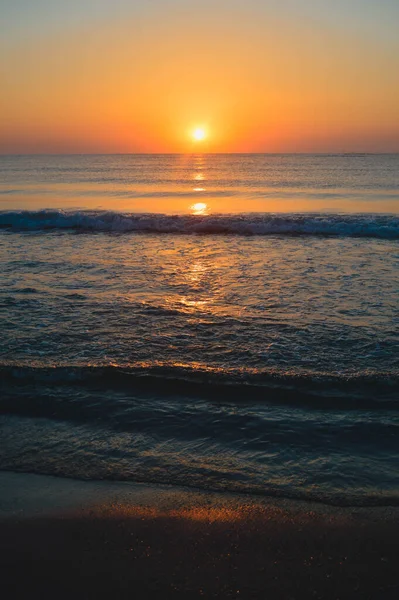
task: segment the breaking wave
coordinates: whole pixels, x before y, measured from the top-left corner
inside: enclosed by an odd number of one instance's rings
[[[87,232],[147,233],[164,234],[204,234],[259,235],[292,235],[362,237],[399,240],[399,217],[392,215],[354,214],[254,214],[224,215],[220,214],[208,215],[174,215],[125,213],[110,211],[82,211],[42,210],[40,211],[0,211],[0,228],[15,231],[73,230]]]

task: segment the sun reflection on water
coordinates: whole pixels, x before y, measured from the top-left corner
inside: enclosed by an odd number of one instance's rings
[[[191,300],[186,297],[182,297],[180,301],[182,305],[192,308],[199,308],[206,305],[208,301],[204,300]]]
[[[200,282],[207,271],[207,267],[203,261],[196,261],[191,265],[187,275],[187,279],[192,283],[196,283]]]
[[[199,203],[195,203],[189,207],[194,215],[204,215],[208,214],[208,206],[207,204],[202,202],[197,202]],[[196,188],[195,192],[196,191],[204,191],[200,188]]]

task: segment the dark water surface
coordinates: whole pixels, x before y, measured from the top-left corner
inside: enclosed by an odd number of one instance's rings
[[[229,157],[1,157],[0,226],[2,340],[0,354],[1,392],[1,431],[0,468],[80,478],[159,482],[213,489],[317,499],[344,504],[399,504],[399,398],[398,301],[399,279],[398,157]],[[216,213],[204,197],[198,209],[197,192],[187,188],[192,172],[211,182],[211,189],[219,191],[225,210]],[[132,201],[132,190],[147,190],[146,214],[120,203],[115,190],[122,188]],[[322,203],[322,183],[347,210],[307,210],[308,203]],[[284,196],[281,212],[269,213],[266,188]],[[109,202],[107,206],[94,205],[83,189],[83,179]],[[187,186],[183,209],[173,212],[176,194]],[[232,201],[250,205],[251,211],[226,209]],[[265,209],[253,212],[254,197]],[[358,212],[359,203],[368,203],[370,210]],[[156,193],[166,192],[159,207]],[[62,182],[63,196],[53,194]],[[296,211],[284,210],[296,200]]]

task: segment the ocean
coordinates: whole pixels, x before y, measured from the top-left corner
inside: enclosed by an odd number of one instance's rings
[[[69,478],[169,484],[203,489],[313,500],[342,505],[399,505],[399,155],[202,155],[0,156],[0,283],[1,329],[0,470],[54,475]]]

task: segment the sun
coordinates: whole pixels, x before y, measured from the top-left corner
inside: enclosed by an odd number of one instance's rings
[[[198,127],[200,128],[197,128],[193,131],[192,136],[195,141],[201,141],[205,139],[206,137],[206,132],[204,128]]]

